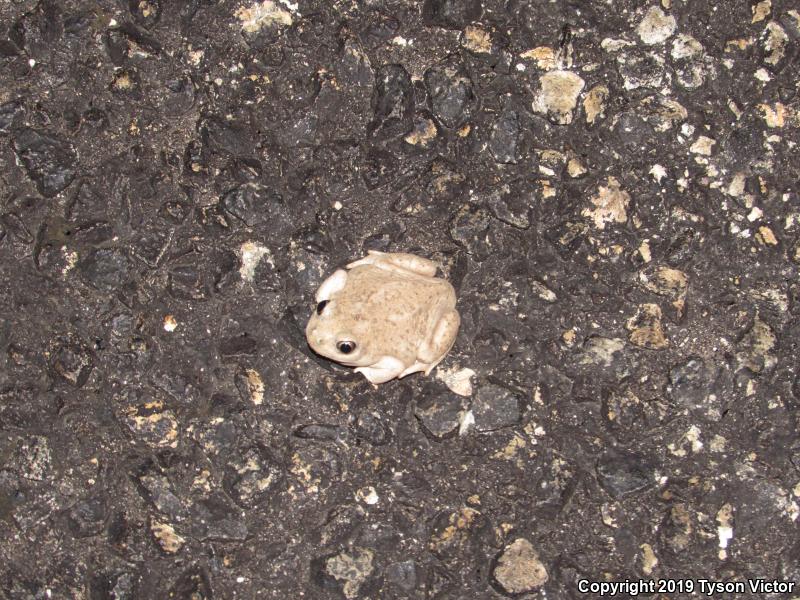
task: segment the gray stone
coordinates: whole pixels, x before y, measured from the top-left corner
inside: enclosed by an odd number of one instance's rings
[[[414,412],[421,425],[429,434],[438,439],[442,439],[455,433],[460,424],[461,414],[463,409],[461,398],[452,392],[446,391],[427,396],[417,401]]]
[[[73,146],[67,141],[57,136],[31,128],[23,128],[13,139],[13,147],[29,176],[35,182],[38,192],[48,198],[56,195],[67,187],[75,177],[76,160],[77,156]]]
[[[482,8],[480,0],[426,0],[422,9],[423,20],[428,25],[433,25],[445,28],[458,30],[462,29],[471,22],[479,18],[481,14]]]
[[[516,425],[520,422],[521,416],[520,399],[513,393],[497,385],[489,384],[479,388],[472,402],[472,410],[475,420],[475,427],[479,432],[491,431]]]
[[[450,59],[427,70],[424,76],[425,85],[428,92],[431,111],[444,126],[450,128],[456,128],[462,125],[470,116],[475,99],[472,82],[466,69],[460,61],[454,59]]]
[[[627,455],[614,452],[607,452],[597,461],[596,470],[599,481],[603,488],[613,497],[617,499],[638,493],[650,487],[655,484],[654,475],[649,465],[640,457],[636,455]]]

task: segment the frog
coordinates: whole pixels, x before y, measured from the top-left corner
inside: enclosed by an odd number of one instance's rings
[[[443,360],[454,344],[460,324],[460,316],[456,309],[456,292],[447,280],[436,276],[437,263],[410,253],[369,250],[366,256],[338,269],[321,284],[315,294],[316,306],[312,312],[305,331],[309,346],[315,353],[346,366],[352,367],[374,385],[422,371],[427,376]]]

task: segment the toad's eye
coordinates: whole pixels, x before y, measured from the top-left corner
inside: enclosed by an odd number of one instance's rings
[[[356,348],[356,343],[351,341],[341,341],[337,343],[337,349],[343,354],[349,354],[353,352]]]
[[[316,311],[317,315],[321,315],[322,312],[326,306],[328,304],[329,300],[326,300],[319,302],[316,308]]]

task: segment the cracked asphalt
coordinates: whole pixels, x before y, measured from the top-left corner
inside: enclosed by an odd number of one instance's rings
[[[800,8],[794,0],[375,0],[331,2],[305,0],[2,0],[0,15],[0,597],[86,599],[192,598],[449,599],[633,597],[625,582],[643,582],[638,598],[800,598],[800,363],[800,158]],[[457,292],[462,325],[453,349],[435,371],[372,387],[364,378],[309,351],[303,332],[317,287],[333,270],[371,250],[415,253],[436,261]]]

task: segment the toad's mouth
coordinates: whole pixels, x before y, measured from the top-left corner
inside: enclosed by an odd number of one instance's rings
[[[319,352],[311,346],[313,351],[317,354],[327,359],[347,367],[356,367],[363,366],[359,360],[354,360],[350,357],[346,358],[330,353]]]

